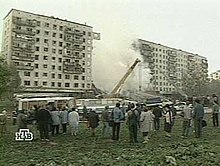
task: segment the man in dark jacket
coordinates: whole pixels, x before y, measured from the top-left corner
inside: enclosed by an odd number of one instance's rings
[[[116,104],[115,108],[112,110],[111,117],[112,121],[113,119],[112,134],[112,140],[117,141],[119,140],[120,126],[120,124],[123,119],[123,114],[120,108],[120,103],[116,103]]]
[[[160,126],[160,119],[162,116],[162,109],[158,106],[157,106],[153,108],[153,112],[152,112],[154,115],[155,116],[154,121],[154,126],[155,130],[159,130]]]
[[[91,129],[92,133],[92,136],[95,136],[95,129],[98,127],[99,123],[99,118],[98,114],[97,114],[95,109],[92,109],[89,114],[88,117],[88,125]]]
[[[46,108],[43,108],[36,110],[35,116],[38,126],[40,132],[40,136],[41,140],[45,140],[48,141],[49,139],[49,133],[48,124],[51,119],[51,116],[49,112]]]
[[[137,140],[137,131],[139,119],[139,113],[134,107],[134,105],[132,105],[130,110],[128,110],[127,115],[128,115],[127,120],[127,124],[129,129],[129,133],[130,141],[131,143],[135,143],[139,142]]]
[[[195,134],[196,138],[197,138],[201,137],[202,131],[202,122],[204,115],[204,107],[203,107],[201,103],[200,105],[200,100],[198,99],[195,100],[195,105],[193,114],[194,124],[195,130]]]

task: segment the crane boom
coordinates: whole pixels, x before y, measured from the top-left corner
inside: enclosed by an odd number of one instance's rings
[[[141,62],[138,58],[135,60],[135,61],[125,74],[122,78],[116,85],[111,92],[110,95],[114,95],[117,94],[117,93],[121,87],[125,82],[128,77],[132,72],[138,63]]]

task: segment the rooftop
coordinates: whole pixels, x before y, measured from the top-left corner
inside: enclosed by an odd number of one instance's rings
[[[66,20],[67,19],[61,19],[57,17],[51,16],[47,16],[39,14],[37,14],[33,13],[20,10],[16,9],[14,9],[12,8],[9,12],[4,18],[5,19],[12,11],[16,11],[25,13],[34,15],[42,17],[46,17],[52,19],[54,19],[67,22],[77,24],[83,26],[89,27],[91,28],[93,27],[88,25],[75,22]]]
[[[163,46],[168,48],[173,49],[177,51],[181,51],[186,53],[189,54],[194,55],[192,56],[197,56],[201,58],[208,59],[206,57],[196,54],[185,51],[184,51],[180,49],[175,48],[163,45],[159,43],[156,43],[149,41],[141,39],[139,39],[140,41],[145,42],[146,42],[158,45]]]

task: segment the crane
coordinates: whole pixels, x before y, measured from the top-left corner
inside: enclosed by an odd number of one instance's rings
[[[110,93],[111,96],[116,96],[120,91],[122,86],[125,82],[126,80],[132,72],[138,63],[142,61],[137,58],[134,62],[130,67],[123,77],[121,79],[116,85]]]

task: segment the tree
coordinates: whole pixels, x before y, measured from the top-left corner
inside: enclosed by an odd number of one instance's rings
[[[20,78],[17,72],[15,67],[7,64],[1,56],[0,57],[0,90],[0,98],[5,97],[9,98],[7,99],[13,100],[13,95],[14,93],[19,91],[20,87]]]
[[[198,66],[199,65],[193,64],[192,68],[189,68],[192,70],[189,70],[186,72],[182,74],[181,82],[182,84],[182,90],[189,96],[193,96],[193,95],[197,96],[201,96],[209,94],[208,93],[208,85],[209,81],[207,77],[208,76],[204,71],[203,73],[203,69]]]

